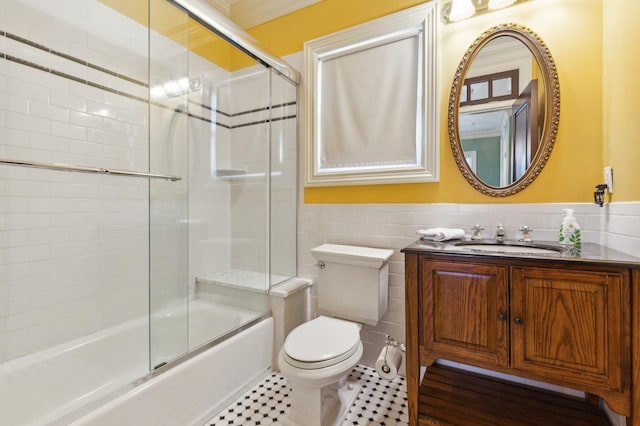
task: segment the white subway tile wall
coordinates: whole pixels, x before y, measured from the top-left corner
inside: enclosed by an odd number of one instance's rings
[[[603,231],[602,244],[611,247],[640,258],[640,202],[627,202],[625,203],[616,203],[606,204],[602,209],[602,214],[600,218]]]
[[[62,2],[0,0],[0,155],[4,158],[173,174],[170,169],[181,168],[184,180],[170,187],[150,186],[146,180],[0,166],[0,363],[148,313],[149,255],[168,259],[155,264],[154,273],[161,272],[157,289],[168,298],[174,295],[167,284],[179,275],[192,294],[196,276],[236,268],[265,272],[267,267],[267,216],[266,177],[269,135],[264,124],[243,125],[266,120],[268,113],[270,75],[258,65],[231,73],[156,34],[150,36],[146,28],[97,1],[66,0]],[[187,71],[198,87],[190,95],[152,99],[151,116],[148,100],[149,86],[161,84],[168,78],[182,78]],[[166,232],[166,242],[187,241],[180,232],[189,223],[188,243],[178,251],[168,243],[149,252],[149,226],[160,225]],[[236,180],[219,177],[219,169],[245,170],[250,175]],[[188,208],[161,204],[166,200],[185,198],[188,183]],[[283,224],[295,223],[295,209],[277,217]],[[286,189],[295,196],[295,188],[280,184],[274,200],[279,200]],[[295,120],[284,120],[283,131],[295,135]],[[160,197],[149,223],[150,197]],[[174,221],[173,214],[188,215],[187,221]],[[282,155],[295,158],[295,152],[284,148]],[[184,288],[175,290],[175,296],[184,296]],[[293,256],[282,265],[296,264]]]
[[[417,230],[438,226],[464,228],[469,236],[472,225],[481,224],[484,228],[484,237],[492,238],[498,223],[502,223],[506,228],[507,238],[518,238],[520,225],[527,225],[533,228],[532,236],[534,240],[556,241],[563,214],[562,208],[574,208],[576,217],[582,228],[583,242],[603,243],[632,255],[640,256],[640,203],[611,204],[601,208],[593,204],[547,203],[543,204],[305,204],[299,205],[299,243],[298,260],[299,276],[311,278],[317,277],[315,262],[308,250],[322,243],[357,245],[393,249],[394,253],[390,261],[389,294],[389,310],[376,327],[364,326],[361,334],[365,348],[362,363],[372,367],[385,342],[385,335],[389,334],[399,341],[405,341],[404,321],[404,256],[399,250],[415,241]],[[312,312],[315,317],[317,291],[312,288]]]
[[[148,296],[148,186],[145,180],[11,167],[2,165],[0,174],[0,362],[34,352],[144,314]],[[148,112],[146,79],[148,64],[146,56],[148,34],[139,25],[116,16],[114,11],[97,2],[58,2],[3,0],[0,5],[0,48],[3,55],[0,61],[0,153],[2,158],[148,171]],[[115,73],[125,73],[138,83],[87,66],[87,62]],[[119,22],[118,29],[106,28],[107,22]]]

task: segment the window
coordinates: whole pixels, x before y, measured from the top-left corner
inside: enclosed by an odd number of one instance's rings
[[[518,69],[506,71],[477,77],[467,78],[465,81],[461,93],[460,106],[481,104],[496,101],[515,99],[518,97],[519,83],[518,79],[519,73]]]
[[[305,43],[306,108],[306,184],[319,186],[383,183],[438,181],[438,88],[436,74],[437,24],[435,2],[431,2]]]

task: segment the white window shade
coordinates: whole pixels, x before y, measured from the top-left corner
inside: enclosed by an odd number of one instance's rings
[[[420,105],[418,77],[419,40],[417,36],[327,60],[322,63],[323,84],[321,88],[320,133],[322,140],[319,167],[321,171],[360,171],[380,167],[415,165],[419,147],[416,134],[417,118],[416,110]]]
[[[431,2],[305,43],[306,109],[306,158],[305,182],[309,186],[438,181],[438,122],[437,45],[437,8]]]

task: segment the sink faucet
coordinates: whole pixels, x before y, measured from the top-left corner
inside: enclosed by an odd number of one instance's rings
[[[505,238],[505,230],[503,225],[502,224],[498,224],[495,236],[495,241],[498,243],[503,243]]]
[[[482,239],[482,236],[481,231],[485,229],[480,225],[476,224],[473,228],[471,228],[473,231],[473,235],[471,236],[471,240],[478,240]]]
[[[521,237],[519,240],[520,242],[531,243],[532,239],[530,233],[532,232],[532,228],[528,226],[524,225],[519,228],[519,229],[522,233]]]

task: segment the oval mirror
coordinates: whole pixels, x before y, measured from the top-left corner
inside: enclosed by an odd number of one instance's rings
[[[504,24],[490,29],[477,38],[467,51],[459,65],[453,80],[448,109],[448,129],[450,142],[456,164],[468,182],[479,191],[487,195],[499,197],[515,194],[529,185],[540,173],[547,161],[552,150],[558,130],[560,101],[559,83],[555,64],[548,49],[540,38],[528,28],[515,24]]]

